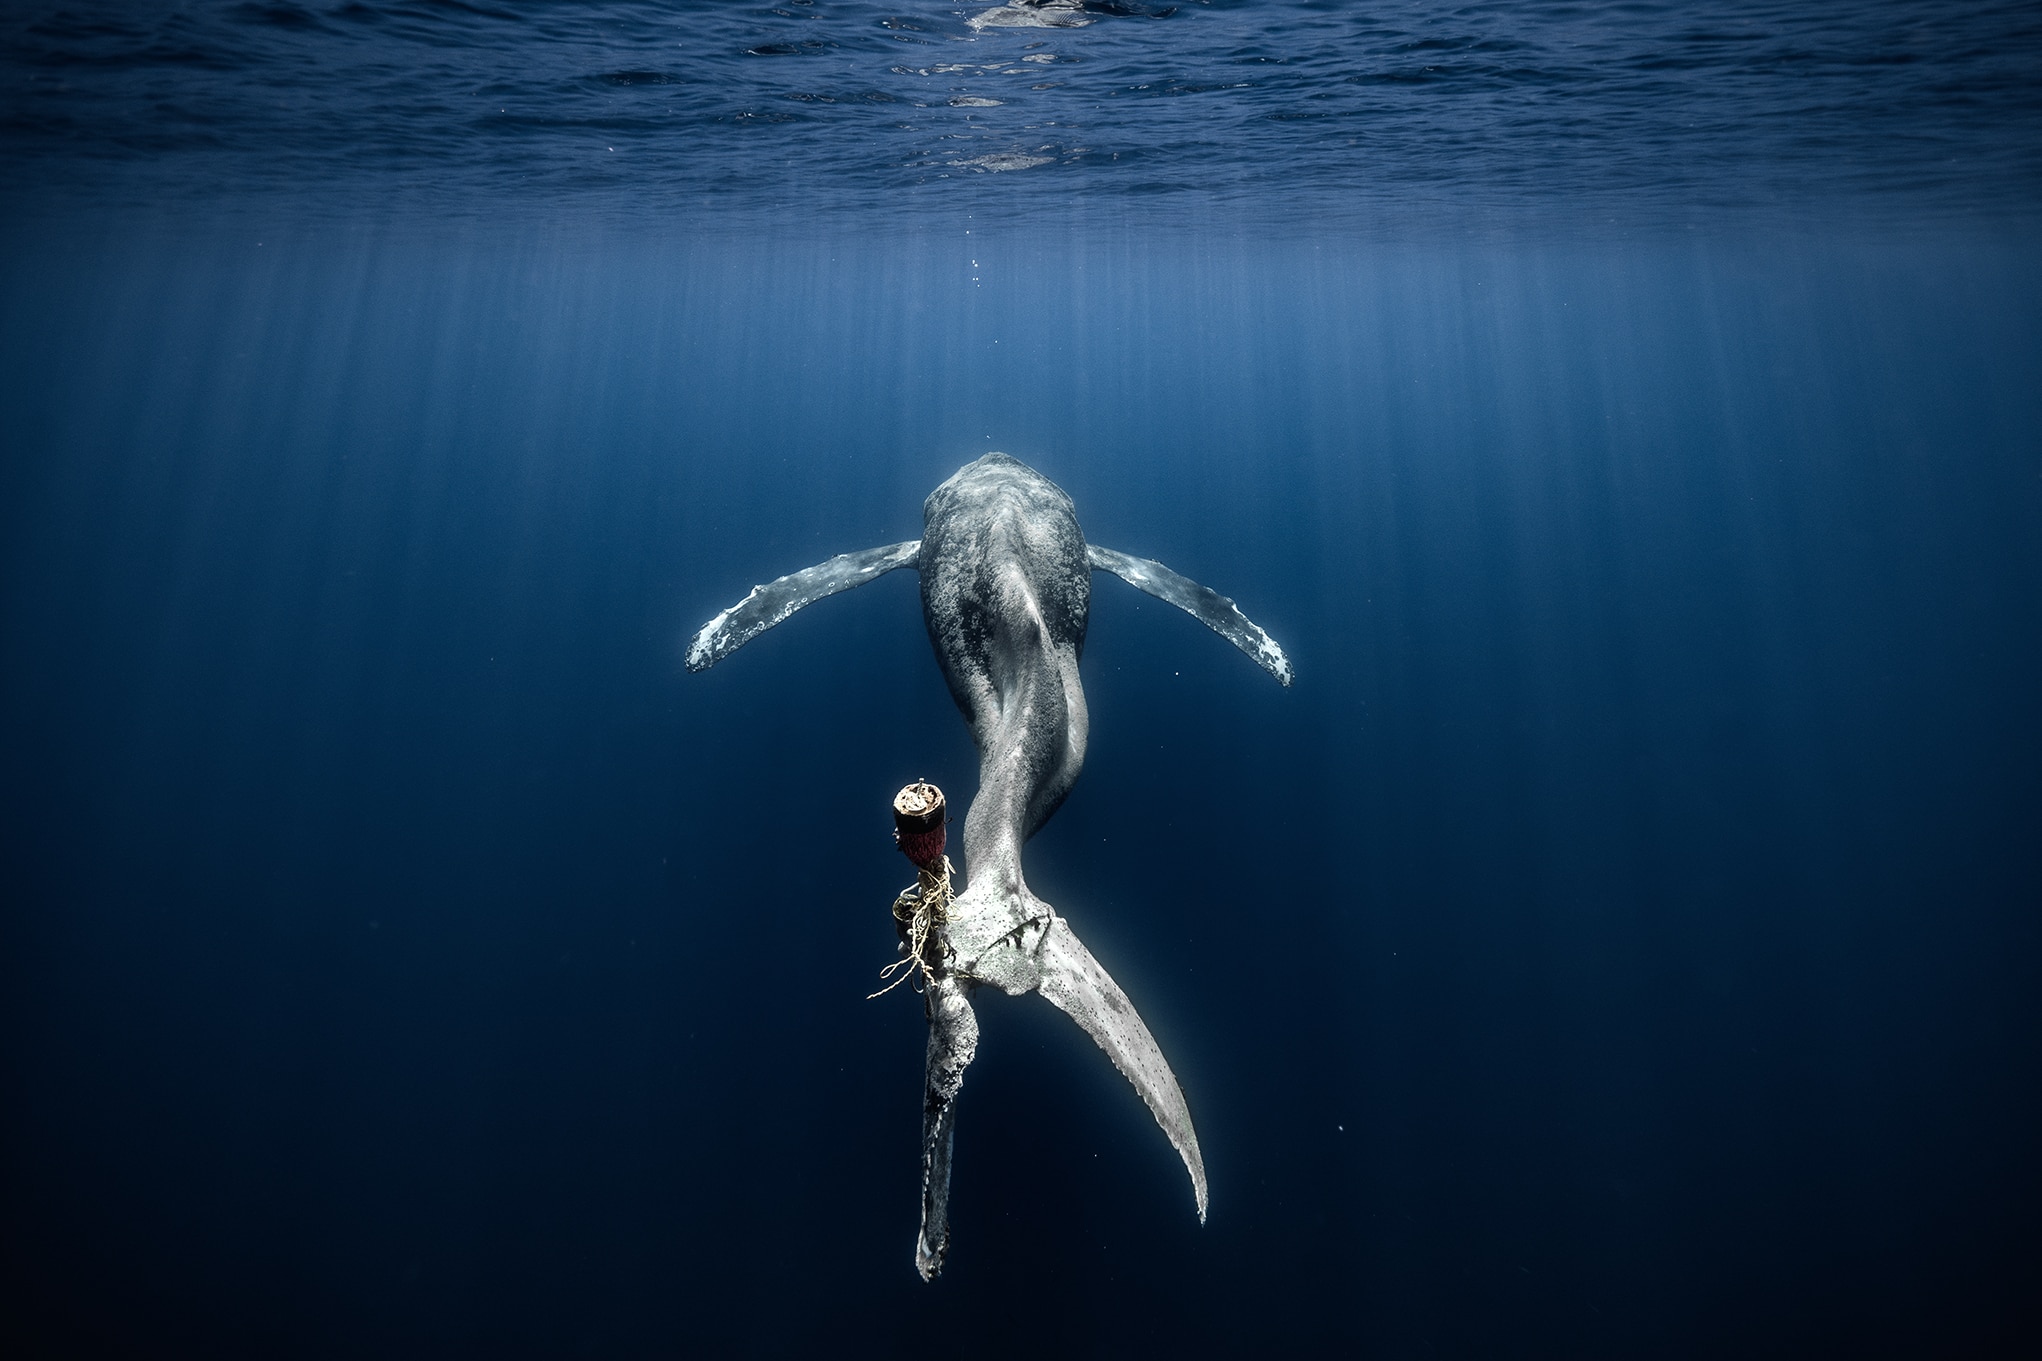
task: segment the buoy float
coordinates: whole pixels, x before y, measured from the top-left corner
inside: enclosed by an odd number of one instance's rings
[[[903,854],[920,869],[933,870],[942,862],[946,844],[947,809],[943,793],[939,788],[923,780],[902,788],[893,801],[896,843]]]
[[[918,990],[934,983],[950,952],[942,934],[952,899],[951,866],[945,854],[947,811],[942,791],[923,780],[903,788],[894,799],[896,845],[917,868],[917,883],[899,894],[892,910],[902,938],[902,958],[880,971],[887,985],[867,998],[875,998],[912,979],[918,980]]]

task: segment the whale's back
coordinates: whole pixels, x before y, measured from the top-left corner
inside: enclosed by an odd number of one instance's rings
[[[1067,651],[1073,663],[1082,652],[1089,614],[1090,566],[1070,496],[1044,476],[1007,455],[994,453],[965,466],[931,493],[924,505],[925,528],[919,565],[925,621],[941,667],[960,709],[976,725],[1020,670],[1043,659],[1038,654]]]

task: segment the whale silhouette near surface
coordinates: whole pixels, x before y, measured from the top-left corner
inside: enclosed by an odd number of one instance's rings
[[[1179,1083],[1131,1002],[1075,935],[1066,919],[1030,891],[1022,874],[1021,849],[1067,796],[1084,762],[1089,720],[1077,669],[1088,626],[1091,572],[1101,569],[1197,617],[1288,686],[1294,673],[1282,649],[1229,600],[1157,563],[1085,543],[1070,496],[1041,474],[1007,455],[992,452],[961,469],[926,498],[922,539],[840,556],[761,586],[698,630],[685,653],[688,670],[702,671],[810,603],[904,567],[918,569],[926,627],[952,695],[969,724],[980,759],[980,783],[966,816],[963,841],[967,886],[950,904],[926,974],[925,1007],[929,1022],[923,1141],[923,1204],[915,1264],[925,1280],[938,1274],[948,1245],[947,1205],[956,1100],[979,1033],[970,993],[985,984],[1015,995],[1037,990],[1088,1033],[1139,1091],[1188,1170],[1201,1223],[1209,1200],[1196,1134]]]

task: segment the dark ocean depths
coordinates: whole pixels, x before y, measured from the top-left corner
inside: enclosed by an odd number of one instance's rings
[[[0,1351],[11,1358],[721,1356],[2028,1357],[2042,1345],[2042,21],[2031,4],[922,4],[205,3],[9,5],[0,31]],[[1164,562],[1237,599],[1297,664],[1288,692],[1191,619],[1100,574],[1083,672],[1093,725],[1087,771],[1028,854],[1028,874],[1135,999],[1184,1083],[1212,1177],[1209,1224],[1142,1103],[1085,1036],[1038,998],[986,997],[958,1125],[951,1265],[933,1286],[914,1275],[923,1017],[907,991],[866,1001],[894,950],[891,794],[919,775],[968,800],[977,768],[926,642],[912,572],[819,603],[703,675],[682,671],[683,640],[752,585],[838,553],[916,537],[926,492],[986,450],[1015,454],[1068,488],[1094,542]]]

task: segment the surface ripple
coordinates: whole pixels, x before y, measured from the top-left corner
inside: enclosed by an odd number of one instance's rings
[[[1560,206],[1652,216],[1830,203],[1884,205],[1902,211],[2029,213],[2042,198],[2042,14],[2026,4],[1895,1],[1830,12],[1776,1],[1580,4],[1263,3],[930,5],[814,0],[758,5],[432,0],[197,0],[161,10],[78,0],[13,6],[0,24],[0,166],[11,201],[170,202],[257,193],[318,203],[502,212],[537,206],[642,216],[718,200],[767,209],[911,211],[965,201],[1026,207],[1086,196],[1253,202],[1275,212]]]

